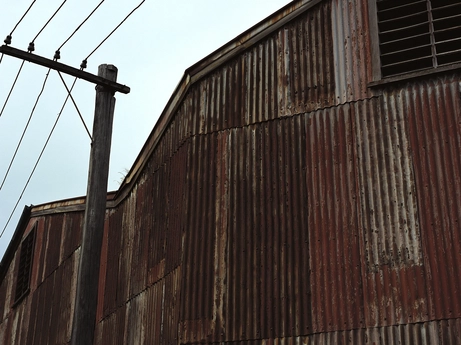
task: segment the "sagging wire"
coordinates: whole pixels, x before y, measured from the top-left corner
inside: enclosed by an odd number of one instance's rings
[[[32,7],[36,1],[37,0],[34,0],[29,7],[25,12],[9,34],[4,41],[5,44],[7,45],[11,44],[12,40],[12,37],[13,33],[24,18]],[[4,55],[3,52],[0,58],[0,63],[2,62],[3,56]]]
[[[61,72],[57,71],[68,93],[68,97],[70,97],[80,118],[81,121],[92,143],[93,140],[89,130],[83,118],[75,101],[72,95],[71,96],[71,92],[78,78],[76,76],[73,83],[70,89],[69,89],[62,76]]]
[[[37,34],[34,38],[29,44],[27,51],[30,53],[32,53],[35,49],[35,41],[45,28],[60,10],[67,1],[68,0],[64,0],[58,8],[54,13],[48,20],[42,28]]]
[[[28,13],[36,1],[37,0],[34,0],[29,7],[25,12],[23,15],[14,27],[9,36],[10,36],[10,39],[11,40],[12,35],[14,31],[15,31],[17,27]],[[9,45],[12,42],[10,41]]]
[[[40,154],[26,183],[8,219],[0,235],[0,239],[2,237],[5,231],[8,226],[11,219],[30,181],[38,165],[45,150],[54,131],[62,113],[66,105],[76,81],[75,79],[74,82],[71,87],[67,96],[59,112],[55,122],[52,128],[42,149]]]
[[[55,52],[54,59],[55,60],[61,59],[60,58],[60,51],[62,48],[73,36],[82,26],[95,12],[102,4],[105,0],[101,0],[100,2],[92,11],[82,22],[74,31],[59,47]]]
[[[80,66],[82,70],[86,68],[87,66],[87,62],[89,58],[112,34],[129,18],[145,1],[146,0],[142,0],[140,4],[133,9],[120,23],[106,36],[98,45],[82,62]]]
[[[46,84],[48,79],[49,74],[51,69],[49,69],[43,82],[41,90],[36,100],[28,120],[20,139],[18,143],[13,156],[10,162],[7,170],[0,186],[0,190],[2,189],[16,156],[23,139],[25,134],[27,130],[40,98],[43,93]]]
[[[18,71],[14,81],[5,101],[2,108],[0,112],[0,117],[1,117],[7,104],[13,90],[15,86],[22,69],[25,62],[25,60],[23,60]]]

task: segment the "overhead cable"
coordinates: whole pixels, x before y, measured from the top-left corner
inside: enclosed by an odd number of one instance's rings
[[[38,165],[45,150],[54,131],[67,102],[69,98],[70,93],[75,85],[75,80],[62,106],[54,124],[51,130],[43,147],[30,175],[13,209],[1,233],[0,234],[0,238],[2,237],[20,201]],[[49,73],[50,69],[48,72]]]
[[[95,12],[102,4],[105,0],[101,0],[100,2],[92,11],[82,22],[74,31],[59,47],[56,51],[54,57],[55,60],[58,60],[60,57],[60,51],[62,48],[73,36],[82,26]]]
[[[7,45],[11,44],[12,37],[13,33],[18,26],[24,18],[28,13],[29,11],[32,7],[36,1],[37,0],[34,0],[14,27],[10,33],[3,42]]]
[[[83,125],[91,141],[92,141],[92,137],[84,120],[74,99],[71,93],[71,91],[73,88],[78,78],[76,76],[73,83],[70,89],[67,86],[61,74],[61,72],[57,71],[68,93],[68,97],[70,97],[78,114]]]
[[[25,60],[23,60],[18,71],[14,81],[12,85],[2,108],[0,112],[0,117],[1,117],[8,101],[13,90],[20,74],[22,69],[25,62]]]
[[[81,67],[82,69],[86,68],[87,64],[87,61],[92,54],[113,34],[132,14],[146,1],[144,0],[140,2],[140,4],[133,9],[120,23],[106,36],[98,45],[82,62]]]
[[[50,22],[60,10],[67,1],[68,0],[64,0],[58,8],[54,13],[48,20],[42,28],[37,34],[34,38],[29,44],[28,48],[28,52],[33,52],[35,49],[35,45],[34,43],[35,41],[41,33]]]
[[[6,180],[12,165],[14,161],[25,134],[28,128],[30,122],[35,111],[37,105],[41,96],[42,95],[51,69],[49,69],[43,82],[41,90],[36,100],[28,120],[20,139],[18,143],[13,156],[10,162],[7,170],[0,186],[0,190],[1,190]]]
[[[12,40],[12,37],[13,33],[23,19],[27,14],[32,7],[36,1],[37,0],[34,0],[29,7],[25,12],[20,19],[16,24],[8,36],[5,38],[4,43],[7,45],[11,44]],[[4,54],[2,53],[0,57],[0,63],[2,62]]]

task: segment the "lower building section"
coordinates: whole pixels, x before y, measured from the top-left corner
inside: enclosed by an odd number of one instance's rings
[[[345,345],[349,344],[358,345],[398,345],[457,345],[461,343],[461,319],[453,319],[411,324],[392,326],[350,330],[322,333],[307,336],[243,341],[229,342],[218,342],[212,344],[221,345],[308,345]],[[189,345],[204,344],[201,342],[187,343]]]

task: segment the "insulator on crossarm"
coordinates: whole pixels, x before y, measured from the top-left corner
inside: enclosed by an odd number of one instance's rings
[[[30,42],[28,48],[28,52],[31,53],[35,50],[35,47],[34,42]]]
[[[6,39],[4,41],[5,44],[7,45],[11,44],[12,40],[12,36],[11,35],[7,35]]]
[[[56,61],[60,59],[61,58],[60,53],[60,52],[61,51],[57,50],[54,55],[54,58],[52,58]]]
[[[83,60],[80,66],[82,71],[83,70],[86,68],[87,68],[87,60],[85,60],[87,59]]]

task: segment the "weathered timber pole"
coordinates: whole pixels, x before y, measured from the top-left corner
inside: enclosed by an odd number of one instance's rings
[[[71,345],[92,345],[93,341],[96,322],[96,314],[98,299],[98,294],[100,259],[105,217],[108,175],[114,108],[115,104],[114,91],[103,86],[97,85],[96,90],[95,113],[93,127],[93,139],[90,156],[88,182],[82,241],[78,274],[72,333]],[[99,65],[98,76],[111,81],[116,81],[117,69],[114,65]]]
[[[114,92],[120,92],[126,94],[130,92],[130,87],[116,83],[117,69],[114,65],[100,65],[97,76],[58,62],[4,45],[0,49],[0,53],[24,60],[97,84],[96,91],[95,114],[93,128],[93,138],[90,156],[89,172],[83,234],[80,257],[71,341],[71,345],[88,345],[93,344],[98,298],[99,270],[106,204],[108,172],[112,131],[113,117],[115,103]]]

